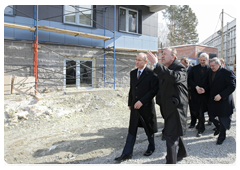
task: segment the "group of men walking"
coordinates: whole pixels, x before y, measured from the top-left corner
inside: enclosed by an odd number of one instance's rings
[[[163,52],[160,63],[158,57],[150,52],[144,53],[140,53],[136,58],[136,69],[130,72],[130,87],[128,100],[128,104],[130,112],[130,118],[127,139],[121,156],[114,159],[119,162],[132,158],[133,148],[136,140],[136,136],[138,127],[143,127],[147,135],[149,144],[144,156],[151,156],[155,149],[154,135],[157,131],[157,124],[154,97],[156,96],[156,102],[160,107],[160,112],[164,120],[164,126],[163,135],[166,141],[167,152],[166,159],[166,164],[174,164],[187,156],[187,150],[182,137],[185,133],[187,128],[187,115],[188,103],[190,108],[191,118],[190,128],[194,127],[198,121],[197,127],[198,131],[197,136],[201,136],[205,129],[204,124],[205,120],[204,116],[204,112],[208,111],[209,119],[216,127],[215,135],[219,135],[217,144],[221,144],[226,139],[226,130],[229,126],[230,122],[230,115],[233,113],[232,94],[235,89],[235,77],[232,72],[222,67],[218,58],[210,59],[210,67],[208,64],[208,56],[205,52],[200,55],[200,64],[192,67],[190,71],[189,62],[182,60],[181,63],[177,60],[177,51],[171,48],[167,48]],[[152,63],[153,70],[146,67],[148,60]]]

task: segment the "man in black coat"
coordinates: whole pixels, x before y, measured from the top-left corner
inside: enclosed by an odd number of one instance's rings
[[[126,141],[126,143],[121,156],[114,159],[119,162],[132,158],[133,147],[134,147],[138,127],[143,127],[148,137],[149,144],[144,156],[149,156],[155,151],[154,135],[157,131],[157,124],[155,108],[155,104],[153,98],[157,94],[159,83],[158,77],[154,74],[152,70],[146,67],[147,63],[147,57],[145,53],[139,53],[136,59],[136,63],[137,69],[130,72],[130,89],[129,93],[128,102],[129,110],[131,111],[130,115],[130,119],[128,131],[128,135]]]
[[[194,128],[196,123],[197,119],[192,110],[192,106],[191,108],[192,105],[190,103],[192,102],[191,97],[191,88],[188,83],[188,93],[189,105],[191,120],[189,128]],[[190,72],[193,66],[189,63],[189,60],[185,57],[183,57],[180,62],[187,68],[187,74],[189,75]]]
[[[154,66],[154,71],[162,81],[160,86],[161,88],[159,92],[156,97],[157,102],[160,106],[163,118],[165,122],[164,129],[164,134],[166,141],[167,150],[166,163],[169,164],[176,164],[176,162],[182,159],[187,156],[187,152],[182,137],[185,134],[187,126],[187,118],[188,98],[187,77],[187,73],[186,69],[176,58],[177,53],[175,49],[168,48],[164,50],[162,57],[162,64],[157,62],[157,56],[155,56],[150,52],[147,53],[148,58]],[[179,146],[178,152],[177,150],[177,146]]]
[[[209,89],[210,93],[209,102],[209,111],[210,119],[214,124],[215,125],[217,130],[215,131],[214,135],[218,135],[219,134],[216,145],[221,145],[225,139],[226,137],[226,130],[229,126],[231,120],[230,118],[233,113],[233,105],[232,94],[236,87],[235,81],[236,82],[234,74],[231,71],[221,67],[221,63],[219,59],[215,57],[215,58],[211,59],[210,62],[211,71],[209,77]],[[215,118],[218,117],[218,119]]]
[[[196,128],[198,129],[197,137],[201,137],[203,132],[205,131],[205,124],[204,126],[205,121],[204,112],[208,111],[208,103],[209,95],[205,90],[208,86],[210,68],[208,65],[209,56],[205,53],[202,53],[199,58],[200,62],[201,63],[197,65],[192,68],[189,74],[188,79],[188,85],[190,86],[191,90],[191,99],[189,103],[191,105],[191,109],[193,113],[197,118],[198,120],[198,124]]]

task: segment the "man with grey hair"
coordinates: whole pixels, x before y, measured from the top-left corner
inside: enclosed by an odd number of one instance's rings
[[[192,68],[189,74],[188,80],[188,84],[191,88],[191,101],[190,99],[189,103],[191,106],[193,114],[197,117],[198,121],[196,128],[198,130],[197,137],[201,137],[203,132],[205,131],[205,124],[204,126],[205,121],[204,112],[208,111],[208,103],[209,95],[205,90],[208,86],[210,66],[209,68],[208,63],[209,57],[207,53],[201,53],[199,59],[200,63]]]
[[[154,71],[158,76],[161,81],[160,88],[156,97],[157,104],[159,104],[161,109],[160,109],[162,116],[164,119],[164,128],[163,135],[165,136],[167,149],[166,162],[168,164],[176,164],[176,162],[181,160],[187,156],[187,151],[182,137],[185,133],[187,128],[187,118],[188,98],[187,75],[186,69],[177,59],[177,53],[176,49],[168,48],[164,49],[162,57],[162,63],[158,63],[157,56],[152,54],[151,52],[147,52],[147,56],[149,60],[154,66]],[[178,150],[176,149],[178,145]]]
[[[209,76],[209,90],[210,94],[209,101],[209,110],[208,108],[210,119],[214,124],[215,125],[217,130],[215,131],[214,136],[219,135],[216,143],[217,145],[221,145],[225,139],[226,137],[226,129],[228,128],[231,121],[231,116],[233,113],[233,103],[232,94],[236,87],[235,81],[236,82],[234,74],[231,71],[221,67],[221,63],[219,59],[215,57],[216,58],[214,58],[210,60],[210,64],[211,70]],[[218,120],[214,118],[218,117]]]

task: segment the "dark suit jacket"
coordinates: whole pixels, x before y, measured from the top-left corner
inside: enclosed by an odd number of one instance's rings
[[[209,83],[209,77],[210,67],[207,65],[204,73],[201,72],[201,65],[199,64],[197,65],[192,67],[192,68],[188,76],[188,85],[190,86],[191,90],[191,99],[189,102],[191,109],[191,111],[195,112],[199,112],[201,108],[202,113],[203,112],[206,112],[208,109],[208,104],[209,94],[210,93],[206,92],[206,88],[208,87]],[[196,86],[203,87],[205,90],[205,93],[201,94],[198,94],[196,88]]]
[[[142,73],[139,79],[137,79],[137,72],[138,68],[130,72],[130,87],[128,101],[128,106],[131,106],[130,122],[129,127],[129,133],[133,135],[136,135],[137,129],[139,127],[143,127],[149,132],[149,136],[157,132],[157,124],[155,108],[155,104],[153,99],[157,93],[158,89],[159,83],[158,77],[154,74],[152,70],[146,67]],[[134,109],[134,104],[139,100],[142,102],[143,106],[139,109]]]
[[[179,61],[175,60],[168,68],[163,65],[158,63],[155,68],[154,71],[159,77],[162,80],[160,86],[161,88],[159,92],[156,97],[157,98],[157,102],[160,106],[163,118],[165,119],[164,135],[169,136],[180,136],[184,135],[186,130],[187,124],[187,116],[188,98],[187,77],[187,73],[186,69]]]
[[[212,71],[210,71],[209,82],[209,89],[210,93],[209,102],[209,114],[214,117],[216,116],[221,117],[226,117],[230,116],[233,112],[233,106],[232,95],[231,95],[234,91],[236,87],[234,74],[230,71],[224,68],[223,68],[218,71],[217,72],[213,81],[212,80]],[[222,99],[219,101],[214,101],[214,97],[219,93]]]
[[[191,70],[193,66],[192,65],[189,65],[188,69],[187,67],[187,73],[188,75]]]

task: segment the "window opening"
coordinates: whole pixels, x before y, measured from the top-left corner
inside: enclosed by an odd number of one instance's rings
[[[78,87],[85,88],[93,88],[94,86],[94,72],[93,68],[94,62],[93,60],[83,59],[76,59],[74,60],[65,60],[65,68],[66,74],[65,78],[66,80],[64,84],[65,87],[73,87],[80,88]]]
[[[66,61],[66,85],[67,87],[71,87],[76,86],[76,61],[72,61],[73,60],[69,61]]]

